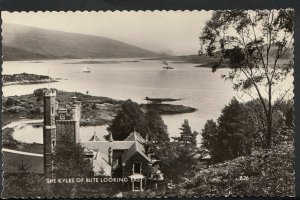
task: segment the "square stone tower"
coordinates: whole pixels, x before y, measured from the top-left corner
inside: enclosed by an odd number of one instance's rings
[[[53,178],[53,162],[52,157],[56,143],[56,129],[55,118],[57,106],[56,99],[56,90],[52,89],[48,89],[50,90],[47,90],[44,96],[44,121],[43,132],[44,152],[44,174],[45,174],[47,178]]]

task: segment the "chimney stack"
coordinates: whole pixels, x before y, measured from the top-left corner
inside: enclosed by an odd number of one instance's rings
[[[109,131],[109,142],[113,142],[113,138],[112,133],[113,132]]]
[[[109,164],[112,165],[112,149],[113,148],[109,147],[108,152],[109,160]]]

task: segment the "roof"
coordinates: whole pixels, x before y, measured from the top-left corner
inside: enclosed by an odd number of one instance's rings
[[[122,155],[122,162],[126,162],[127,161],[136,153],[137,153],[147,160],[149,162],[151,162],[151,159],[146,155],[144,145],[145,141],[140,134],[134,131],[124,140],[122,141],[94,141],[96,140],[91,141],[81,142],[82,146],[86,148],[87,150],[91,150],[95,153],[93,158],[94,162],[94,170],[97,172],[104,171],[105,175],[111,176],[111,166],[109,163],[108,153],[110,148],[113,150],[124,150],[124,153]]]
[[[143,157],[149,162],[151,162],[151,159],[145,154],[145,150],[143,146],[140,142],[136,141],[122,156],[122,162],[126,162],[127,161],[136,153],[140,154]]]
[[[138,141],[144,143],[145,143],[145,139],[137,132],[135,131],[129,134],[129,136],[123,141]]]
[[[109,176],[111,176],[111,167],[109,163],[109,159],[107,154],[103,154],[100,152],[94,152],[94,155],[93,168],[95,172],[104,172],[104,175]]]
[[[133,141],[115,141],[111,142],[107,141],[87,141],[85,142],[81,142],[82,146],[86,148],[91,150],[98,151],[104,154],[108,154],[108,150],[110,146],[113,150],[126,150],[130,148],[135,142]]]

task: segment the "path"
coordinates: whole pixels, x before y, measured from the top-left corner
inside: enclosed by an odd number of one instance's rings
[[[38,123],[42,123],[43,121],[43,119],[37,119],[33,120],[22,120],[10,123],[2,127],[2,131],[3,130],[6,128],[15,128],[21,125],[29,124]]]
[[[20,151],[14,150],[3,148],[2,147],[2,151],[5,152],[13,153],[18,154],[26,155],[39,157],[43,157],[43,154],[32,153]]]

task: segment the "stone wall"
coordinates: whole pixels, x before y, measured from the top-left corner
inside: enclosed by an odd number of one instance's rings
[[[56,133],[57,137],[57,141],[59,141],[60,137],[63,135],[67,134],[71,141],[74,141],[72,142],[76,143],[76,127],[77,129],[76,121],[72,120],[57,120],[56,123],[56,129],[57,129]]]

